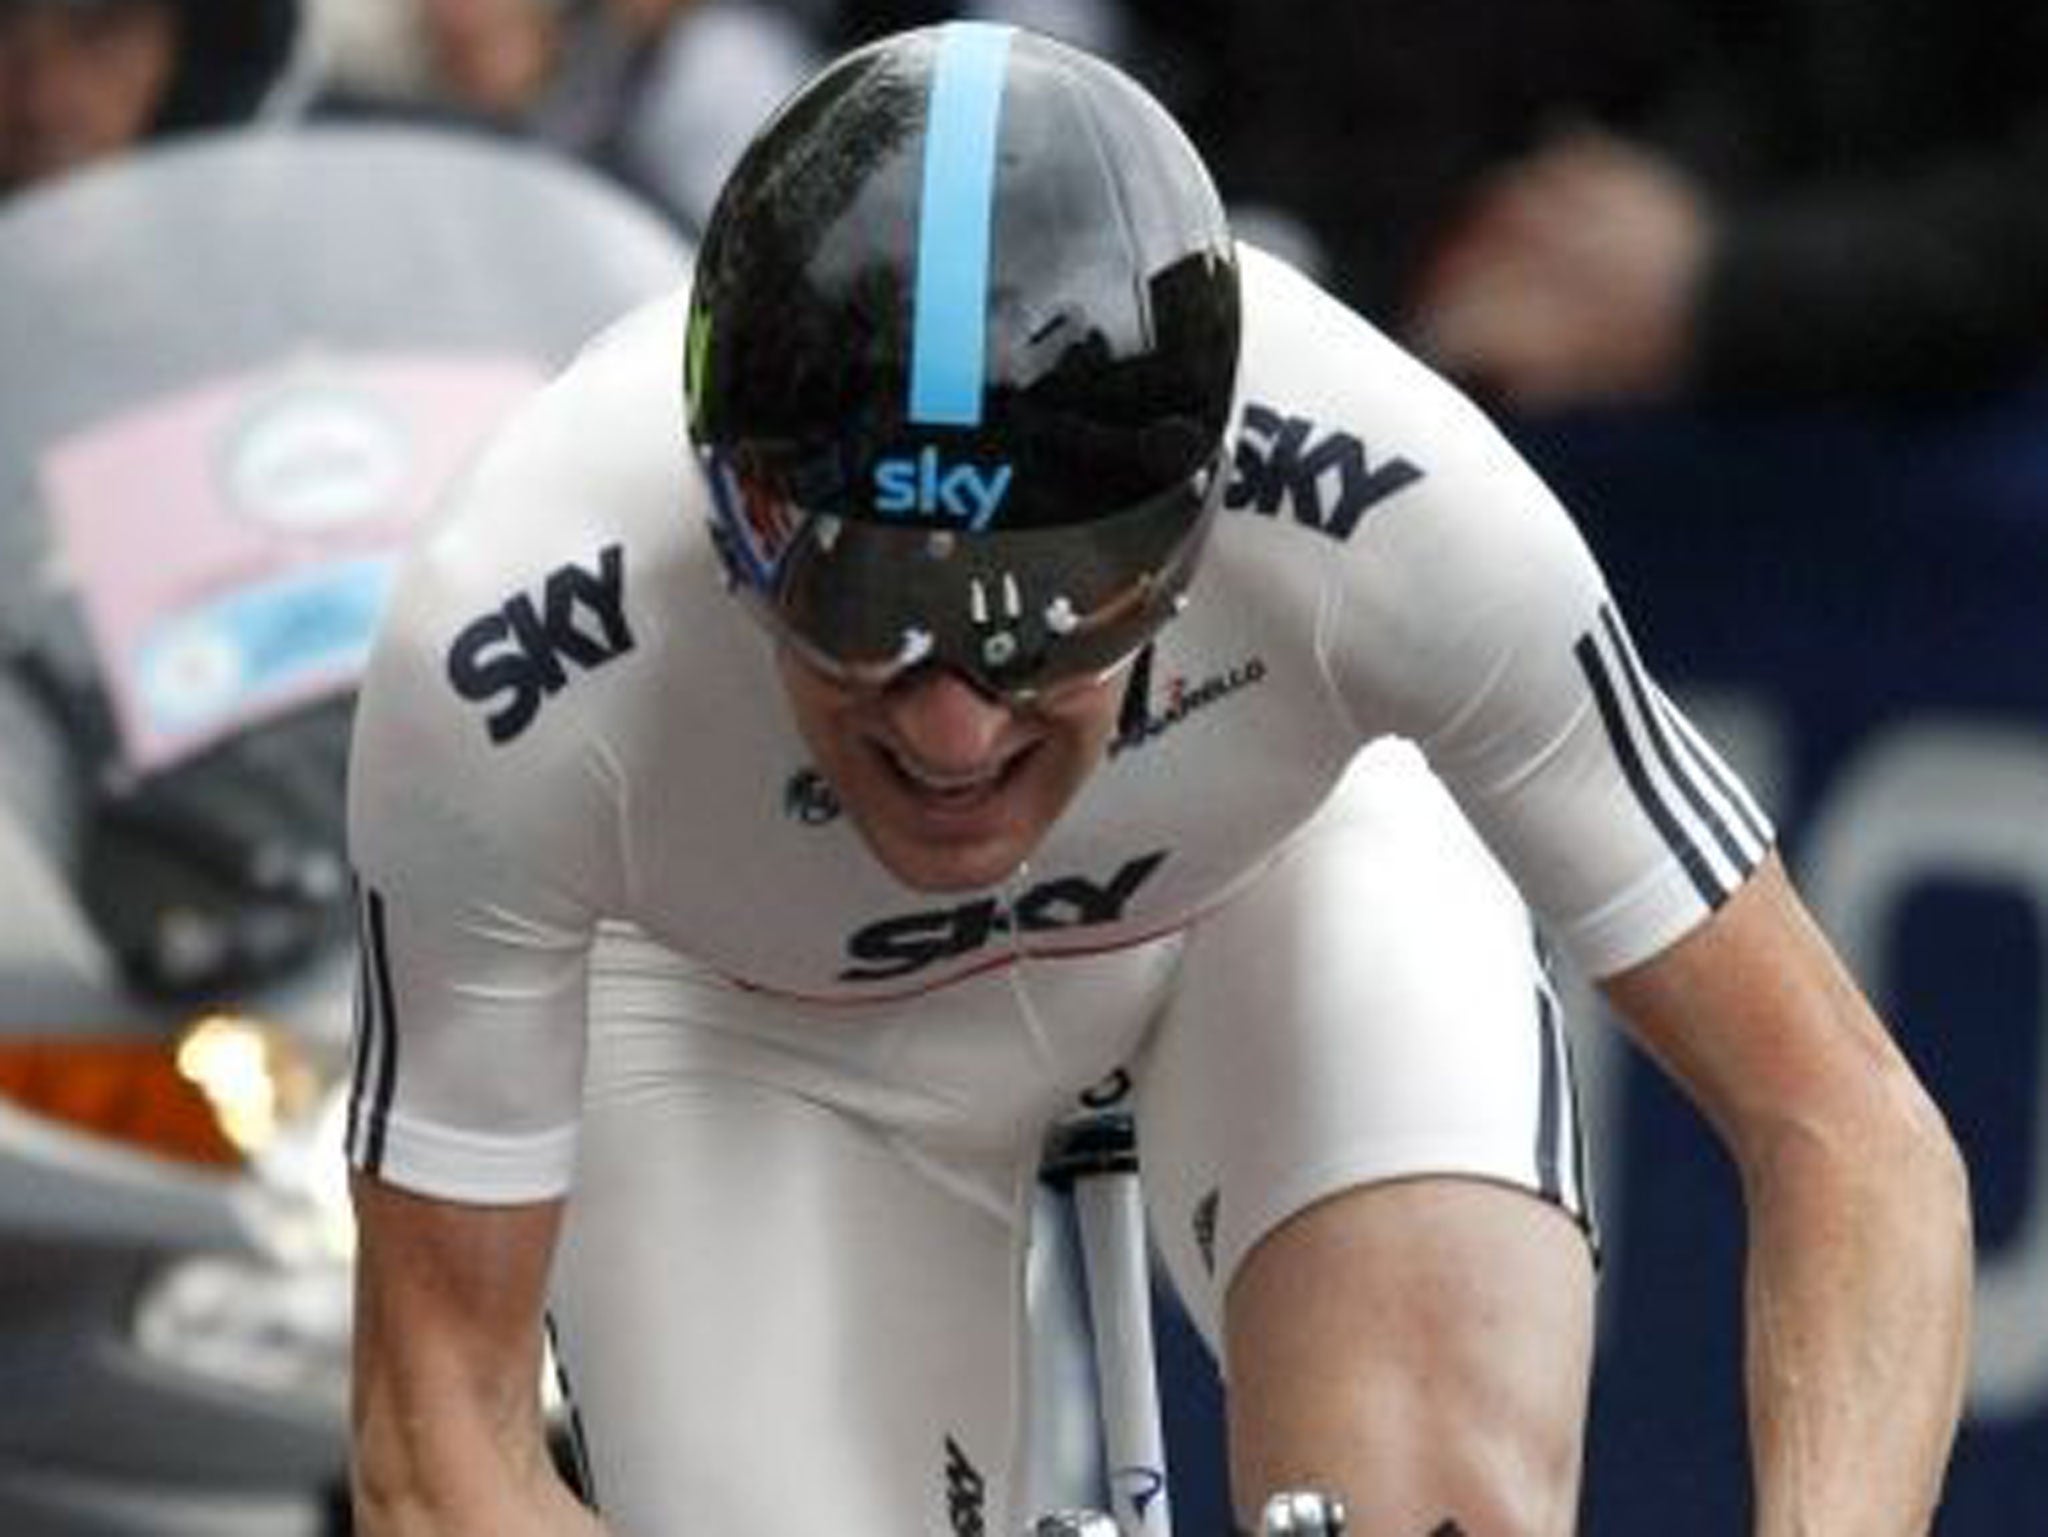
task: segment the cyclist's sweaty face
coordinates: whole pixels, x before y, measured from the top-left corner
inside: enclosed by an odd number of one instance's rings
[[[822,674],[785,645],[780,665],[796,722],[823,773],[876,857],[899,879],[918,890],[949,891],[984,888],[1008,878],[1029,855],[1102,759],[1114,726],[1124,681],[1122,673],[1077,682],[1025,706],[987,696],[955,673],[928,667],[878,689],[851,688]]]

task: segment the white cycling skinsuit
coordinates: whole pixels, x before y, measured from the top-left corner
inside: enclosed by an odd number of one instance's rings
[[[780,1529],[872,1537],[1016,1530],[1024,1394],[1020,1288],[1029,1198],[1044,1124],[1120,1068],[1134,1088],[1156,1239],[1194,1318],[1213,1338],[1222,1288],[1251,1245],[1283,1218],[1344,1185],[1439,1172],[1513,1183],[1586,1217],[1565,1046],[1537,951],[1536,926],[1595,977],[1647,958],[1701,921],[1761,860],[1771,833],[1744,791],[1652,684],[1573,525],[1502,440],[1457,394],[1294,271],[1244,250],[1244,356],[1226,496],[1188,606],[1130,671],[1114,749],[1024,869],[989,893],[931,895],[900,886],[869,854],[799,744],[765,633],[724,590],[683,425],[681,296],[624,319],[514,418],[460,484],[403,576],[360,701],[349,818],[363,920],[364,989],[348,1147],[355,1166],[399,1187],[466,1203],[572,1197],[550,1302],[606,1522],[623,1537],[754,1528],[766,1488]]]

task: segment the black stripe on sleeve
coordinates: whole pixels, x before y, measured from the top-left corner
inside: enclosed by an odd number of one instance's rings
[[[1606,658],[1602,655],[1597,636],[1588,631],[1574,645],[1574,654],[1593,694],[1613,752],[1641,809],[1686,873],[1702,900],[1711,908],[1718,908],[1730,892],[1711,868],[1703,852],[1687,832],[1656,786],[1631,728]]]
[[[1727,769],[1685,716],[1659,694],[1665,707],[1666,717],[1674,726],[1679,745],[1699,771],[1714,787],[1742,825],[1758,855],[1773,842],[1773,835],[1767,821],[1741,782]]]
[[[398,1041],[387,941],[385,906],[381,894],[365,887],[361,914],[368,1015],[373,1022],[377,1046],[367,1101],[367,1122],[359,1129],[358,1160],[365,1173],[381,1174],[398,1069]]]
[[[1601,621],[1608,633],[1651,748],[1670,780],[1736,872],[1746,873],[1757,855],[1739,841],[1722,812],[1710,804],[1696,776],[1680,758],[1667,728],[1666,708],[1650,684],[1638,656],[1611,605],[1601,610]]]
[[[354,894],[358,936],[353,1011],[354,1026],[351,1059],[351,1084],[346,1115],[345,1144],[352,1159],[359,1150],[365,1092],[372,1055],[374,1022],[367,951],[360,921],[361,897],[359,888]]]

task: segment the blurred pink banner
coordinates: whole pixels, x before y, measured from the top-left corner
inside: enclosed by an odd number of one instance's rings
[[[207,384],[95,424],[55,445],[40,468],[67,581],[79,598],[121,734],[124,759],[138,774],[160,769],[244,728],[352,684],[361,671],[404,541],[487,432],[542,376],[533,361],[509,356],[317,355]]]

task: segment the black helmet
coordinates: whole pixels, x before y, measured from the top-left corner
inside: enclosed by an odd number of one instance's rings
[[[1212,517],[1239,351],[1238,269],[1220,202],[1199,157],[1164,110],[1121,72],[1078,50],[1005,26],[959,23],[901,33],[841,57],[786,103],[747,149],[713,209],[695,268],[686,362],[690,432],[712,483],[714,536],[732,579],[781,634],[838,675],[875,682],[927,661],[955,667],[989,690],[1019,695],[1107,670],[1137,650],[1176,608]]]

